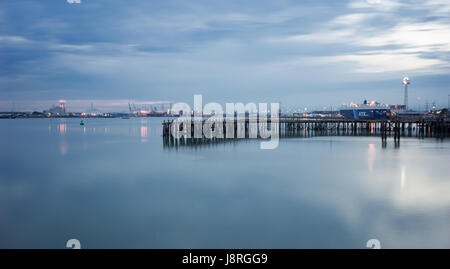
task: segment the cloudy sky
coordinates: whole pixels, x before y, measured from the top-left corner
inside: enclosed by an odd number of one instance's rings
[[[89,107],[92,101],[98,109],[124,111],[128,102],[155,101],[163,100],[192,102],[194,94],[203,94],[204,102],[281,102],[282,107],[298,107],[323,108],[366,99],[389,103],[403,103],[401,78],[406,75],[411,79],[409,104],[414,108],[436,100],[437,106],[446,106],[450,87],[450,0],[414,1],[375,0],[327,1],[320,0],[298,1],[278,0],[232,1],[185,1],[57,0],[1,0],[0,5],[0,110],[43,109],[60,99],[67,99],[69,109],[80,110]]]

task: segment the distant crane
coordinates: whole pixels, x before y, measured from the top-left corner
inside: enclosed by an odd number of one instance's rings
[[[140,115],[155,114],[170,113],[171,108],[172,106],[172,102],[170,101],[150,101],[152,102],[147,102],[138,104],[132,103],[128,103],[129,112],[132,114]]]

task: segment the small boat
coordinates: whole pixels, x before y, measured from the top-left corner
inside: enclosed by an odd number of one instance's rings
[[[82,120],[81,119],[80,125],[83,126],[85,125],[84,121]]]
[[[130,118],[126,116],[124,116],[120,118],[124,119],[128,119]]]

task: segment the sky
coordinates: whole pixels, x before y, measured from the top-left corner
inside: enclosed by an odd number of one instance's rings
[[[129,102],[171,101],[193,103],[193,94],[203,94],[203,103],[210,102],[280,102],[283,109],[307,108],[311,109],[336,108],[345,103],[361,103],[364,99],[393,104],[403,104],[403,92],[402,77],[409,76],[411,83],[409,87],[409,103],[412,108],[424,108],[425,103],[435,101],[439,107],[447,107],[450,89],[450,0],[415,1],[373,0],[327,1],[321,0],[298,1],[278,0],[237,1],[191,0],[142,1],[108,0],[1,0],[0,5],[0,111],[21,110],[44,110],[61,99],[67,99],[67,110],[80,111],[90,108],[91,102],[99,110],[126,111]]]

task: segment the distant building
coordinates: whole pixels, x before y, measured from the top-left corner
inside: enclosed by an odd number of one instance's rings
[[[151,116],[164,116],[171,115],[172,103],[171,101],[158,101],[154,102],[150,102],[137,104],[133,103],[129,103],[128,105],[130,114],[134,114],[136,116],[140,116],[144,117]]]
[[[47,110],[44,110],[43,113],[52,116],[66,116],[66,100],[59,100],[59,105],[57,106],[53,106]]]
[[[389,108],[393,111],[405,111],[406,109],[406,105],[389,105]]]
[[[92,102],[90,107],[91,108],[87,110],[82,113],[82,116],[86,116],[95,117],[103,116],[104,114],[104,113],[94,108],[94,106]]]

